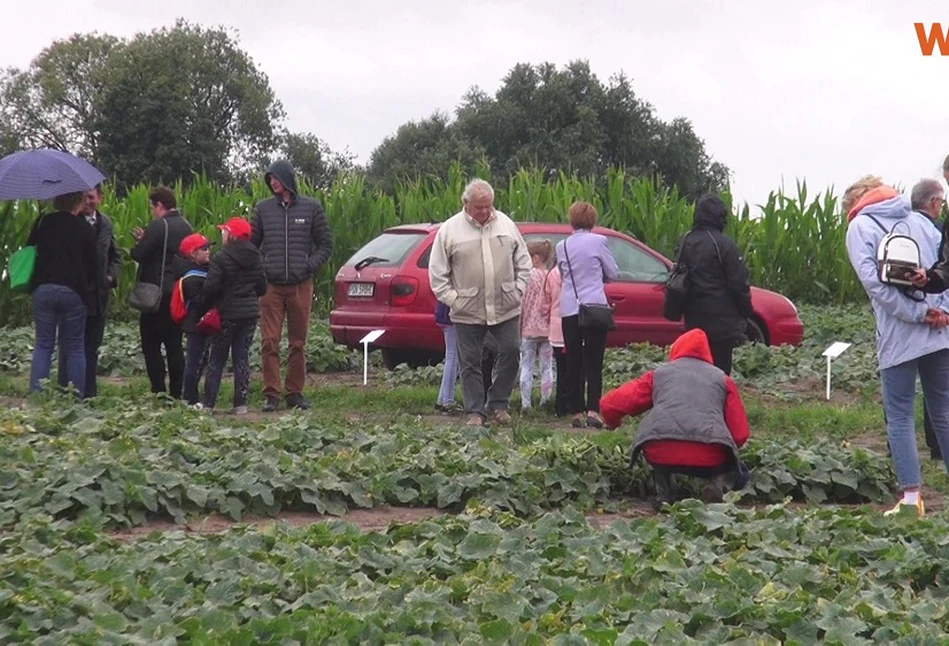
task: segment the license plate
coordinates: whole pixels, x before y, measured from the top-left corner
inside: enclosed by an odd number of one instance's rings
[[[351,283],[348,288],[348,295],[351,297],[372,297],[374,292],[374,283]]]

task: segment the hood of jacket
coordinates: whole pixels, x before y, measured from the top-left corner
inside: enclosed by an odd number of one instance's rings
[[[669,352],[669,360],[673,361],[684,358],[690,358],[700,360],[712,365],[713,361],[707,336],[701,329],[693,329],[680,336],[672,345]]]
[[[279,180],[281,184],[291,192],[294,198],[298,195],[298,189],[294,170],[292,165],[286,160],[277,160],[270,165],[264,176],[265,182],[270,189],[270,176],[273,175]]]
[[[244,270],[251,269],[261,262],[261,255],[259,249],[248,240],[238,239],[231,242],[223,247],[220,253],[227,255],[238,267]]]
[[[879,186],[865,193],[853,206],[847,214],[847,218],[848,224],[866,207],[888,201],[898,197],[900,195],[894,189],[888,186]]]
[[[693,219],[693,228],[700,229],[707,229],[716,230],[721,232],[725,228],[728,211],[723,201],[715,195],[705,195],[700,198],[696,204]]]

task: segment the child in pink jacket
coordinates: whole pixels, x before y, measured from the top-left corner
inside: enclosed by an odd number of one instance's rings
[[[566,354],[560,312],[560,305],[562,286],[562,277],[556,263],[547,275],[542,303],[542,312],[549,320],[548,340],[552,348],[552,352],[555,360],[556,372],[555,413],[557,417],[566,417],[568,402],[566,370]]]
[[[521,316],[521,363],[520,386],[522,411],[530,410],[531,406],[535,358],[539,359],[540,366],[541,406],[545,405],[550,399],[553,388],[553,356],[552,347],[549,341],[550,325],[550,309],[544,310],[545,286],[548,275],[547,267],[552,251],[552,245],[548,240],[528,243],[528,249],[533,265],[530,279],[522,301]]]

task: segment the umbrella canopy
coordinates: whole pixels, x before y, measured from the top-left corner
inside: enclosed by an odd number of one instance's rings
[[[50,149],[36,149],[13,153],[0,159],[0,200],[27,199],[50,199],[59,195],[90,190],[105,179],[104,175],[96,168],[83,159],[62,151]]]

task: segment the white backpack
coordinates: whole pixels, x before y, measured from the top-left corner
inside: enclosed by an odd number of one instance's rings
[[[915,271],[922,267],[922,262],[919,247],[916,241],[908,235],[895,232],[901,222],[897,222],[891,231],[887,230],[879,220],[871,215],[867,214],[885,233],[877,249],[878,276],[880,281],[886,284],[903,287],[913,287],[910,278]]]

